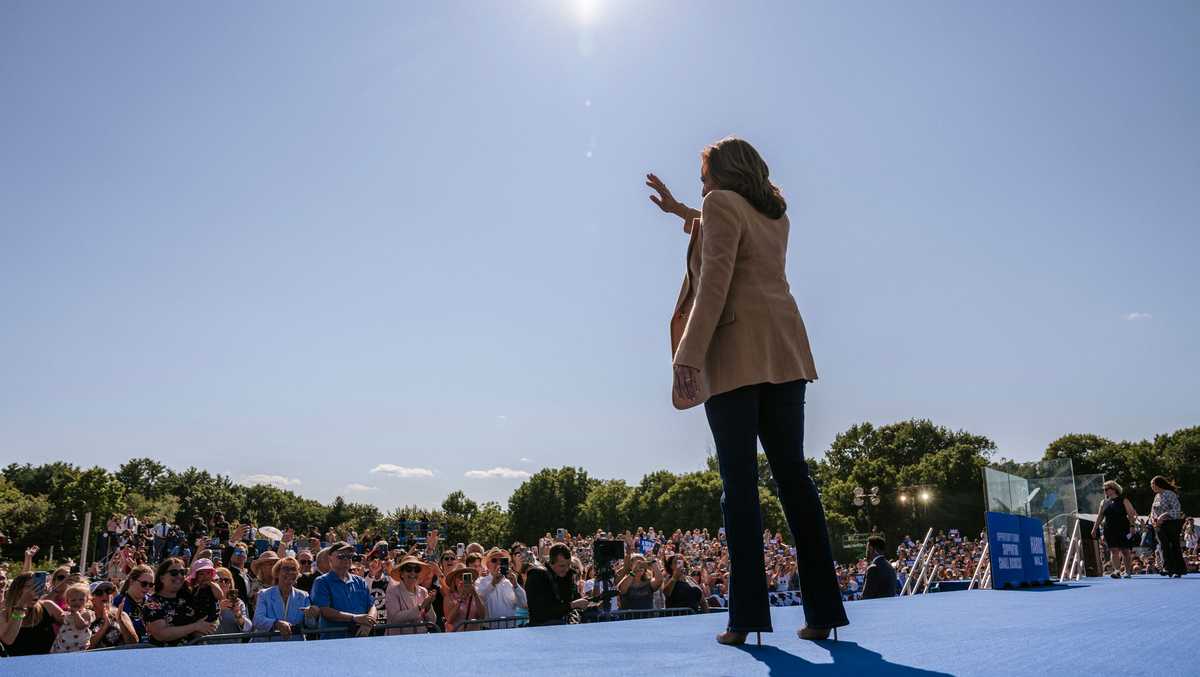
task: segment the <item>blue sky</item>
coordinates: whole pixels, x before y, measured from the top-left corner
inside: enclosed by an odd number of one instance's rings
[[[179,469],[191,463],[250,482],[260,476],[313,497],[432,505],[458,487],[479,500],[505,499],[526,471],[567,464],[634,481],[653,469],[700,469],[710,440],[702,412],[672,409],[667,324],[683,268],[684,235],[647,200],[642,176],[653,170],[692,206],[699,206],[698,151],[731,132],[756,143],[790,202],[789,277],[809,330],[821,380],[808,391],[808,454],[818,456],[850,424],[922,417],[989,436],[1009,458],[1033,459],[1059,434],[1084,431],[1133,440],[1199,423],[1200,227],[1200,7],[1193,3],[750,3],[537,1],[453,3],[118,3],[4,2],[0,15],[0,463],[63,460],[114,467],[131,456],[153,456]]]

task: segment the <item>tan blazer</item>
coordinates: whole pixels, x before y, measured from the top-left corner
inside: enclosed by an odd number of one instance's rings
[[[806,330],[786,278],[785,267],[789,222],[786,216],[772,220],[761,213],[740,195],[731,191],[713,190],[704,199],[700,219],[693,222],[687,257],[687,269],[670,324],[673,363],[700,369],[700,398],[686,403],[673,398],[676,408],[684,409],[701,403],[712,396],[752,384],[817,379]]]

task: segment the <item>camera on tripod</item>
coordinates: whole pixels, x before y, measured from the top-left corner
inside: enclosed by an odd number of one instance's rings
[[[599,585],[591,597],[592,601],[604,604],[617,595],[614,579],[615,575],[614,562],[623,561],[625,554],[625,542],[621,540],[609,539],[598,539],[593,542],[593,560]]]

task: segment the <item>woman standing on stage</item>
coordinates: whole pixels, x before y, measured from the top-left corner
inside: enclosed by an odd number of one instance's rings
[[[1105,498],[1099,508],[1097,520],[1092,532],[1094,538],[1102,527],[1104,541],[1110,552],[1111,577],[1115,579],[1121,578],[1121,569],[1118,565],[1118,560],[1124,564],[1124,578],[1131,578],[1132,568],[1133,526],[1136,522],[1137,515],[1130,501],[1124,497],[1121,486],[1111,479],[1103,484]]]
[[[837,583],[824,513],[803,453],[805,391],[807,383],[817,378],[806,332],[786,277],[785,262],[789,231],[785,200],[769,179],[769,168],[749,142],[730,137],[706,148],[701,155],[702,209],[698,212],[675,200],[663,182],[650,173],[646,184],[658,193],[649,198],[664,211],[683,218],[683,231],[690,234],[686,272],[671,323],[674,376],[673,401],[682,410],[703,403],[716,448],[723,485],[722,508],[730,556],[729,615],[727,631],[716,638],[722,644],[743,644],[748,634],[772,631],[765,567],[757,475],[757,450],[760,440],[778,484],[782,507],[796,542],[798,572],[807,625],[797,633],[804,639],[826,639],[834,628],[848,624]]]
[[[1182,526],[1182,511],[1176,488],[1164,476],[1155,476],[1151,482],[1151,487],[1156,495],[1152,506],[1150,518],[1162,550],[1163,569],[1167,575],[1180,578],[1188,572],[1182,555],[1180,539]]]

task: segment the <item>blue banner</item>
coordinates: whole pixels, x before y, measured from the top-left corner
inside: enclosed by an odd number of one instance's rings
[[[993,590],[1018,586],[1025,582],[1025,555],[1028,551],[1027,547],[1022,547],[1024,542],[1021,516],[994,512],[988,512],[986,516]]]
[[[1023,545],[1028,554],[1025,559],[1024,570],[1024,577],[1026,582],[1032,585],[1042,585],[1049,584],[1050,578],[1045,544],[1043,523],[1039,520],[1022,516],[1022,533],[1024,541]]]
[[[1048,562],[1046,556],[1043,523],[1037,519],[1004,513],[988,512],[986,516],[993,590],[1020,586],[1043,585],[1050,583]]]

